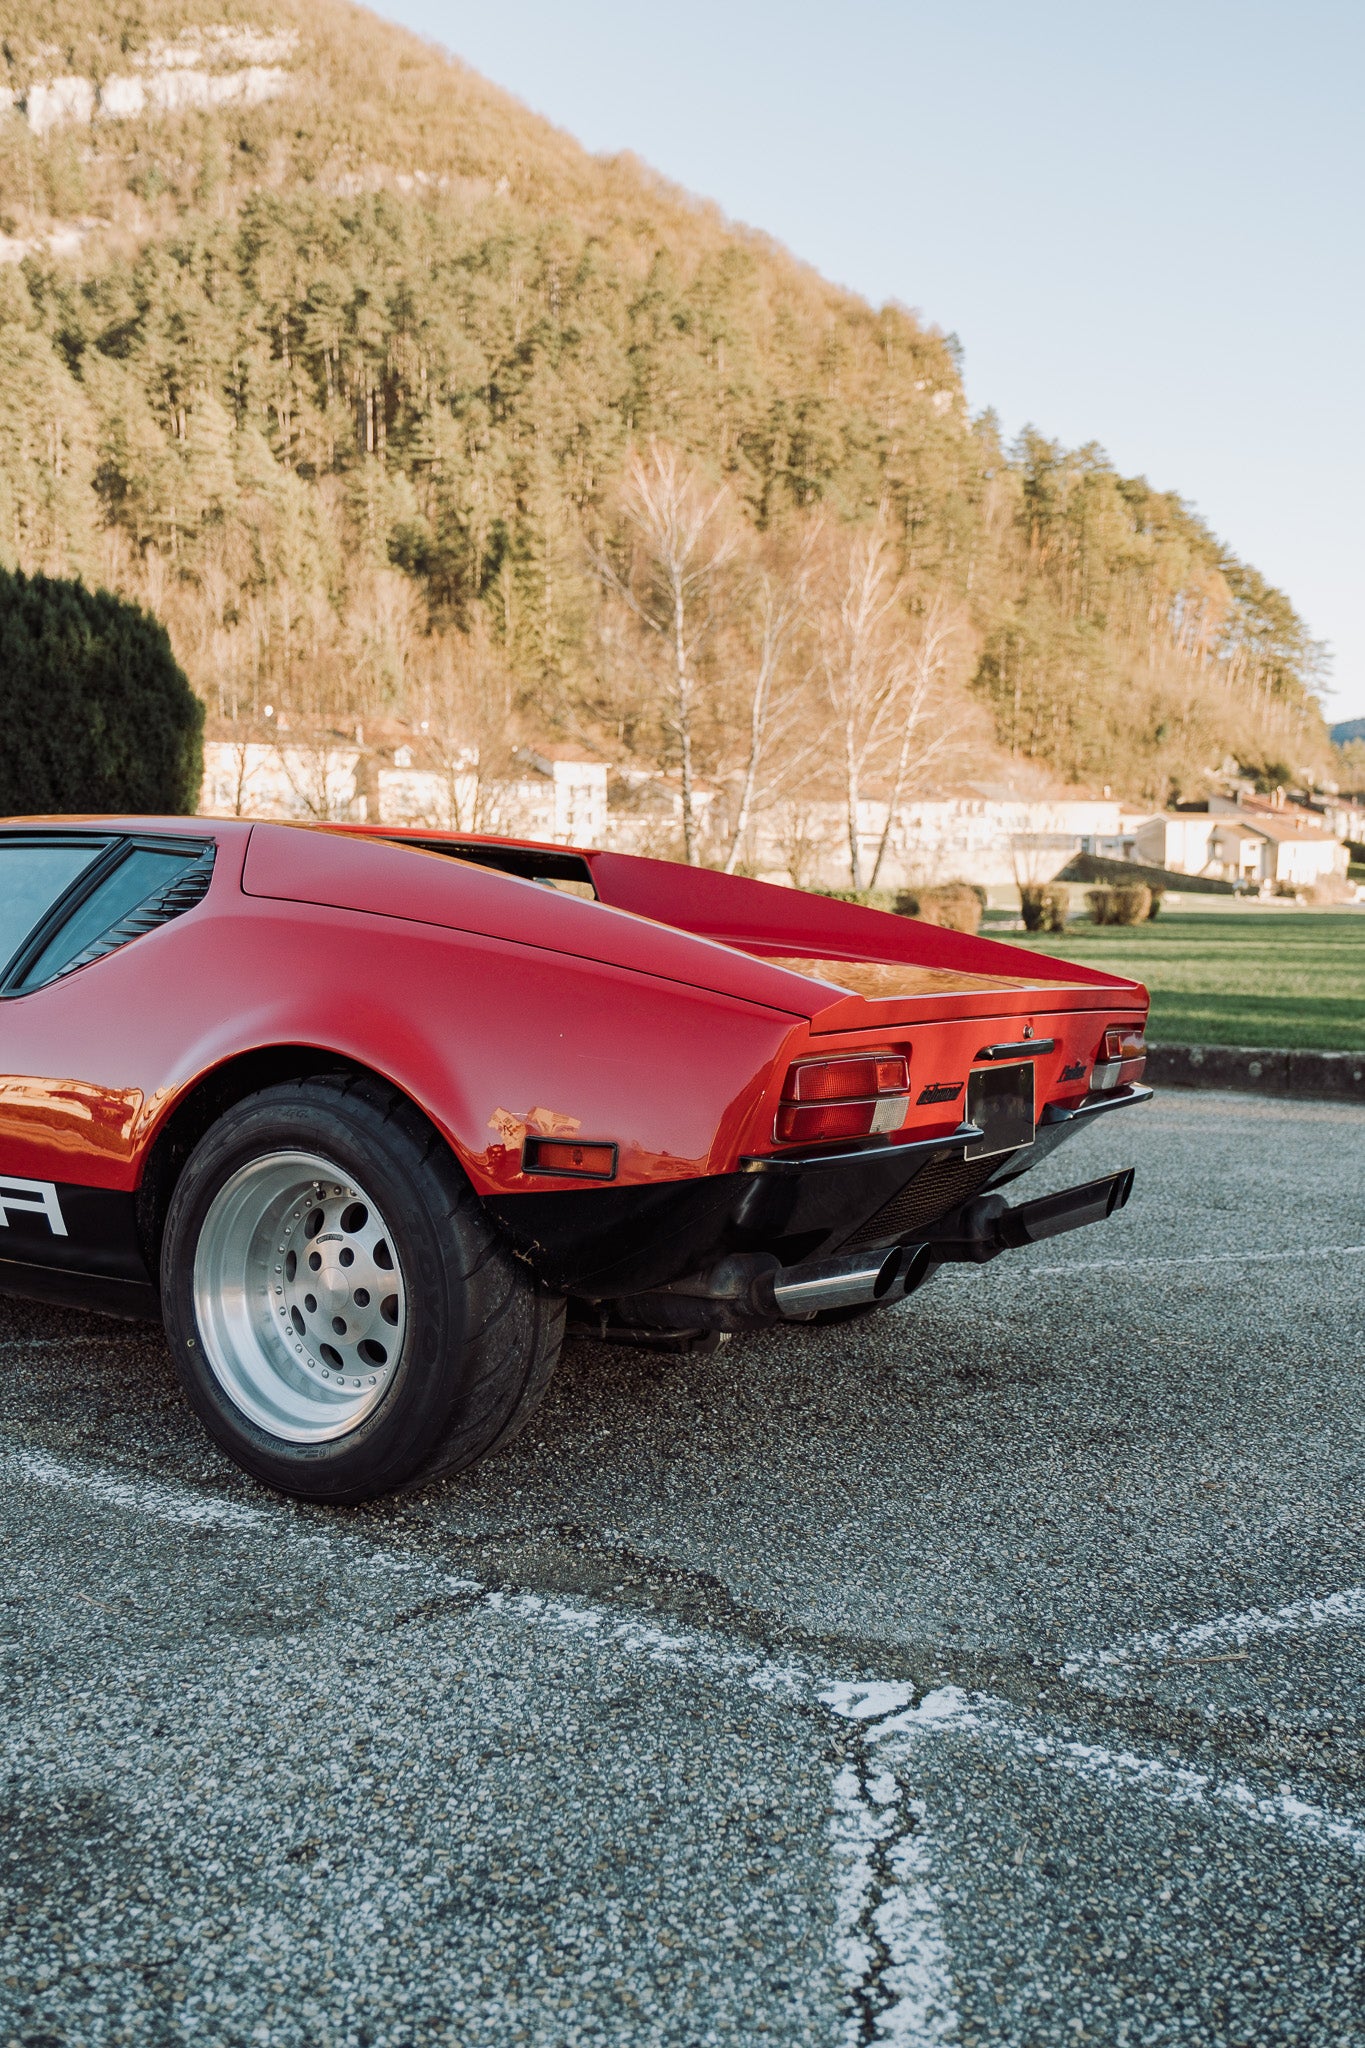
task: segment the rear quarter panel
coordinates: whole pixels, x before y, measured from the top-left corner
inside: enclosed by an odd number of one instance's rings
[[[553,1184],[521,1175],[521,1138],[527,1128],[613,1141],[620,1146],[620,1182],[703,1174],[730,1156],[769,1080],[794,1020],[763,1006],[593,960],[393,917],[245,896],[240,887],[242,842],[227,838],[208,897],[196,910],[58,982],[0,1005],[0,1158],[6,1173],[112,1189],[135,1188],[157,1129],[190,1087],[238,1054],[272,1046],[308,1045],[376,1070],[409,1095],[448,1138],[478,1191],[487,1193]]]

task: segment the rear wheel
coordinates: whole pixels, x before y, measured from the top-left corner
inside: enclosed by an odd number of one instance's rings
[[[177,1185],[162,1246],[162,1294],[168,1338],[189,1400],[214,1438],[246,1471],[285,1492],[348,1503],[466,1466],[508,1440],[530,1415],[544,1390],[563,1341],[564,1302],[545,1293],[495,1234],[447,1146],[405,1099],[373,1082],[322,1077],[263,1090],[236,1105],[200,1140]]]

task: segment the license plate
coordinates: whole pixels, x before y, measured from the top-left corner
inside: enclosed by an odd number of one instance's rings
[[[982,1158],[1013,1150],[1032,1143],[1035,1133],[1034,1098],[1034,1070],[1032,1062],[975,1070],[968,1079],[966,1119],[982,1130],[984,1137],[964,1147],[964,1158]]]

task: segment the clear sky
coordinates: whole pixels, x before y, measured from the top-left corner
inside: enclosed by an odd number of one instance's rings
[[[629,148],[733,217],[764,228],[827,275],[876,301],[894,297],[961,339],[971,406],[995,406],[1008,433],[1028,422],[1069,443],[1098,440],[1121,467],[1186,496],[1233,549],[1285,589],[1335,657],[1329,718],[1365,717],[1365,0],[888,0],[690,0],[685,8],[643,0],[383,0],[379,10],[441,43],[598,152]]]

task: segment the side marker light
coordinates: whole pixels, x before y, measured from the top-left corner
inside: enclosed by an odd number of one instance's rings
[[[524,1172],[603,1180],[616,1178],[619,1148],[613,1143],[581,1143],[576,1141],[528,1136],[524,1142],[522,1167]]]

